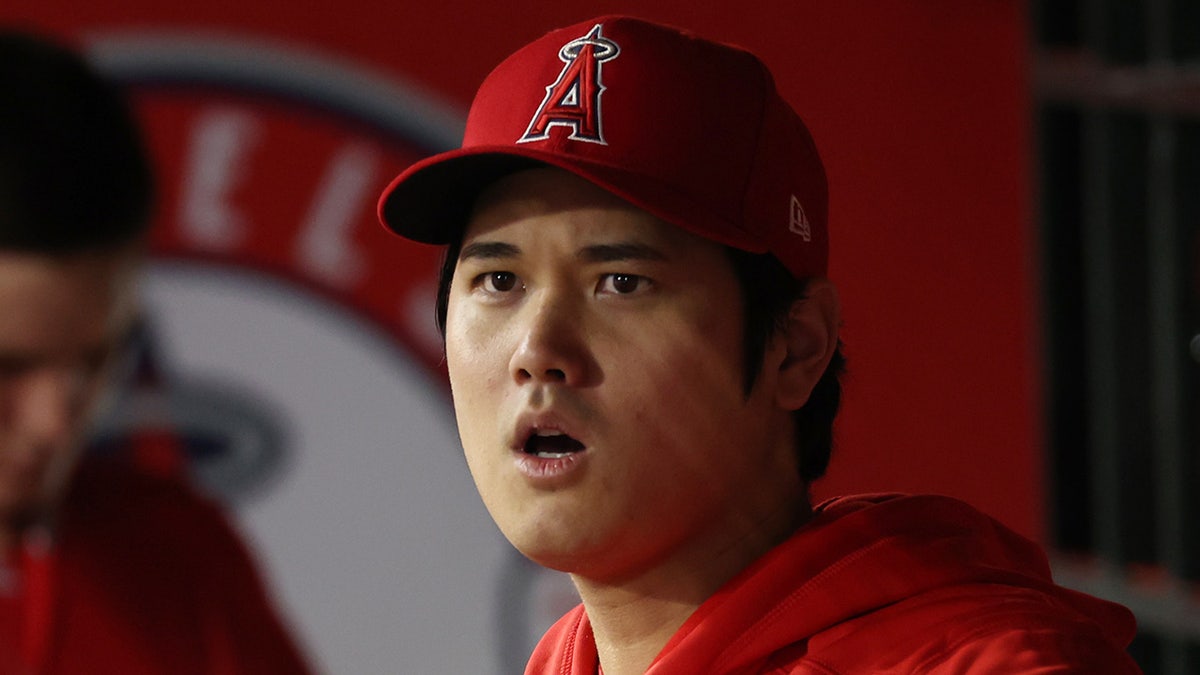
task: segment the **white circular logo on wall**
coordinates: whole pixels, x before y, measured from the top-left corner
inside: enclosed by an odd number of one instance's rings
[[[565,576],[544,571],[519,557],[501,537],[480,503],[459,449],[442,368],[441,345],[431,320],[439,249],[406,244],[384,232],[374,219],[375,199],[389,178],[420,157],[458,145],[462,116],[408,85],[329,55],[260,40],[142,33],[96,35],[90,53],[101,68],[129,86],[159,167],[160,207],[143,294],[169,413],[184,437],[191,473],[199,485],[230,504],[299,637],[321,671],[333,673],[518,673],[538,635],[576,600]]]

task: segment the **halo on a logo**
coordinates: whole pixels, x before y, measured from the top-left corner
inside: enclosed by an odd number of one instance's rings
[[[594,47],[593,58],[600,62],[605,62],[615,58],[620,54],[620,49],[617,43],[601,35],[602,24],[596,24],[587,35],[573,40],[563,45],[559,52],[559,58],[564,62],[571,62],[578,57],[584,46],[590,45]]]
[[[124,396],[114,411],[95,425],[88,451],[102,454],[123,452],[129,441],[147,430],[161,428],[165,420],[183,461],[187,477],[206,494],[225,504],[235,504],[264,495],[286,475],[290,455],[288,451],[287,420],[262,397],[238,384],[188,375],[173,381],[165,391],[135,391]]]

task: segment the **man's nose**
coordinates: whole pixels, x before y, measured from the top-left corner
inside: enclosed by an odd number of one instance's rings
[[[73,435],[83,407],[84,377],[75,367],[43,368],[26,375],[18,390],[13,412],[16,424],[24,435],[42,442],[55,443],[64,442]]]
[[[582,386],[589,376],[592,366],[581,314],[575,303],[565,297],[547,296],[529,304],[519,319],[518,341],[510,363],[510,372],[517,383],[559,383],[571,386]]]

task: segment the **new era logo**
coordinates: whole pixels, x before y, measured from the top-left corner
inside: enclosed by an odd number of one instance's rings
[[[789,230],[793,233],[800,235],[805,242],[810,242],[812,237],[811,226],[803,208],[800,202],[795,195],[791,195],[790,213]]]

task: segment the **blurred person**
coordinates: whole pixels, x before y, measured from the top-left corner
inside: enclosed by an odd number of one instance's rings
[[[382,223],[409,240],[448,246],[436,305],[464,455],[483,501],[509,542],[536,563],[569,574],[583,602],[547,631],[526,666],[528,675],[634,674],[1138,672],[1125,650],[1136,628],[1128,609],[1054,585],[1041,549],[963,502],[939,496],[854,495],[812,505],[809,486],[827,470],[843,369],[838,295],[827,275],[827,187],[823,164],[805,124],[776,91],[769,71],[754,54],[664,26],[626,17],[602,17],[550,32],[505,59],[481,84],[470,110],[462,148],[414,164],[389,184],[379,204]]]
[[[276,613],[248,552],[216,505],[190,490],[179,468],[167,462],[137,462],[138,452],[84,453],[89,425],[131,367],[131,344],[140,324],[135,285],[151,214],[152,174],[134,118],[116,88],[93,71],[77,53],[44,37],[3,27],[0,31],[0,673],[26,675],[164,675],[303,674],[308,668]],[[127,438],[146,457],[170,457],[169,437]]]

